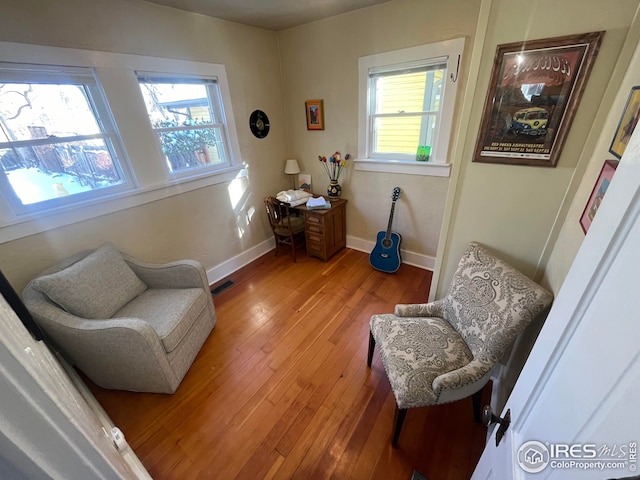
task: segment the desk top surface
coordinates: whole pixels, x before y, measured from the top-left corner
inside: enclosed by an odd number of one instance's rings
[[[347,199],[339,199],[337,200],[330,201],[331,207],[330,209],[307,209],[306,204],[302,204],[292,208],[297,210],[306,212],[307,211],[311,212],[324,213],[330,212],[330,211],[339,206],[343,205],[347,203]],[[326,198],[328,201],[328,197],[323,197]]]

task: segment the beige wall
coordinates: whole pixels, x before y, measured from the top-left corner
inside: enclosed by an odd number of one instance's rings
[[[481,0],[394,0],[381,5],[326,19],[282,32],[279,40],[282,59],[284,96],[290,155],[300,161],[302,170],[312,174],[313,191],[320,194],[326,192],[328,179],[317,159],[318,155],[329,155],[335,151],[356,155],[358,147],[358,57],[466,36],[465,52],[470,51]],[[360,239],[375,241],[377,231],[386,230],[393,188],[398,185],[403,191],[396,207],[393,228],[403,236],[402,249],[435,258],[449,179],[435,177],[354,171],[352,164],[342,182],[343,198],[347,198],[347,235]],[[325,131],[306,131],[304,103],[307,99],[324,99],[325,115]],[[467,78],[463,73],[458,89],[459,101]],[[462,71],[468,67],[469,55],[465,54]]]
[[[540,280],[544,271],[544,253],[548,243],[552,247],[555,240],[551,234],[555,226],[562,227],[564,216],[557,218],[577,166],[585,155],[590,157],[595,141],[589,134],[593,123],[603,121],[596,116],[629,27],[638,6],[638,0],[622,0],[614,2],[604,2],[600,0],[539,0],[534,2],[522,0],[494,0],[492,3],[477,84],[469,119],[469,127],[464,141],[460,175],[456,191],[451,193],[452,213],[450,222],[446,222],[440,255],[442,262],[437,285],[438,293],[447,287],[461,253],[469,241],[476,240],[491,246],[526,274]],[[496,47],[498,44],[601,30],[606,30],[604,40],[558,164],[556,168],[482,164],[471,162]]]
[[[640,21],[636,20],[632,26],[627,51],[623,52],[624,57],[620,62],[620,71],[615,73],[625,75],[618,91],[612,93],[613,98],[606,104],[611,106],[603,117],[603,126],[592,132],[597,142],[591,154],[585,155],[584,175],[575,181],[577,191],[569,205],[568,213],[549,259],[545,272],[544,283],[554,291],[558,291],[585,236],[579,222],[581,216],[603,165],[605,159],[616,159],[609,150],[632,87],[640,85],[640,45],[637,41],[640,37]],[[606,98],[603,103],[610,99]]]
[[[262,212],[262,200],[265,195],[284,189],[290,180],[282,171],[287,155],[277,37],[275,33],[155,5],[123,0],[5,0],[0,5],[0,41],[28,43],[221,63],[226,66],[242,157],[249,166],[248,188],[242,202],[234,207],[231,203],[227,182],[6,243],[0,245],[0,267],[16,289],[20,290],[31,277],[57,260],[76,251],[97,246],[105,240],[112,240],[120,249],[149,261],[163,261],[188,257],[198,259],[209,269],[271,237],[271,233]],[[248,117],[254,109],[264,110],[271,118],[271,132],[267,138],[258,140],[248,130]],[[256,212],[249,221],[252,208]]]

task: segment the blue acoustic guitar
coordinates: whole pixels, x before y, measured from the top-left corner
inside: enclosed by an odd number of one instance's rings
[[[401,235],[391,231],[396,201],[398,200],[401,191],[399,187],[395,187],[392,196],[392,203],[386,232],[382,231],[378,232],[376,244],[371,252],[369,260],[372,267],[378,270],[388,273],[394,273],[399,269],[401,262],[400,251]]]

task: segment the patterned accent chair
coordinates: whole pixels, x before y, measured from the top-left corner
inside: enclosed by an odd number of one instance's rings
[[[66,360],[80,369],[96,384],[104,388],[143,392],[174,393],[180,384],[216,323],[216,315],[204,268],[198,262],[186,260],[163,264],[146,263],[118,251],[114,245],[108,242],[94,250],[83,251],[66,259],[42,273],[27,285],[23,293],[23,302],[37,323]]]
[[[459,263],[446,297],[427,304],[404,304],[396,305],[394,314],[373,315],[370,321],[370,338],[367,364],[370,368],[376,344],[397,403],[391,444],[396,447],[407,409],[411,408],[448,403],[473,395],[475,417],[478,422],[482,389],[491,376],[493,368],[516,338],[535,317],[549,307],[553,298],[552,294],[491,253],[479,243],[472,242],[467,247]]]

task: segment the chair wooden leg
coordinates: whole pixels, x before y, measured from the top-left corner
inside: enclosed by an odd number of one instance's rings
[[[474,419],[476,423],[481,424],[481,410],[482,396],[484,388],[478,391],[472,395],[472,399]]]
[[[400,433],[407,413],[407,409],[401,409],[396,406],[396,411],[395,411],[393,432],[392,439],[392,445],[394,448],[398,446],[397,445]]]
[[[369,335],[369,342],[368,351],[367,364],[369,368],[371,368],[375,345],[375,340],[370,330]]]

